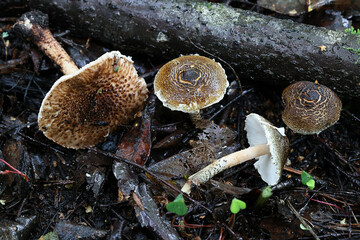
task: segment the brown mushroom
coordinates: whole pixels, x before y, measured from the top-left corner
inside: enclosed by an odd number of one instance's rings
[[[148,91],[144,79],[139,77],[133,65],[133,61],[128,57],[122,55],[117,51],[113,51],[105,54],[95,61],[88,64],[73,74],[65,75],[57,80],[45,97],[42,103],[38,116],[38,121],[39,129],[43,132],[45,136],[57,143],[65,147],[76,149],[94,145],[105,138],[113,128],[119,125],[127,123],[132,120],[137,112],[141,111],[144,106]]]
[[[24,35],[28,37],[56,63],[61,67],[62,72],[66,75],[57,80],[43,100],[38,116],[38,122],[39,128],[48,138],[65,147],[76,149],[94,145],[104,139],[116,126],[127,123],[133,119],[135,114],[144,107],[148,92],[144,79],[139,77],[131,59],[116,51],[107,53],[79,70],[71,58],[52,35],[47,26],[48,16],[39,11],[32,11],[23,15],[15,25]]]
[[[163,105],[173,110],[181,111],[187,113],[195,120],[200,118],[200,110],[220,101],[223,97],[229,84],[224,70],[220,64],[209,58],[197,55],[186,55],[175,59],[165,64],[158,72],[154,81],[154,91],[157,97],[162,101]]]
[[[282,98],[285,106],[282,116],[284,123],[292,130],[297,133],[304,134],[318,134],[334,124],[339,120],[342,104],[340,99],[332,90],[325,86],[320,84],[307,81],[300,81],[292,84],[285,88],[282,94]]]

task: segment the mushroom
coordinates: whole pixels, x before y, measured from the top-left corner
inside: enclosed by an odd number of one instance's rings
[[[254,158],[259,159],[254,165],[263,180],[269,185],[273,185],[277,184],[281,176],[282,170],[290,148],[288,140],[284,132],[284,128],[276,128],[267,120],[258,114],[252,113],[246,117],[245,124],[245,129],[247,132],[247,136],[250,147],[230,154],[215,161],[198,172],[190,176],[188,180],[181,190],[184,192],[189,194],[191,190],[191,184],[193,183],[197,185],[207,181],[217,174],[224,170],[245,162]]]
[[[79,69],[61,46],[52,35],[47,26],[47,16],[39,11],[32,11],[23,15],[15,25],[22,33],[31,38],[47,56],[60,66],[64,76],[57,80],[43,100],[38,116],[39,129],[43,132],[46,137],[65,147],[76,149],[94,145],[104,139],[118,125],[125,124],[132,120],[137,112],[141,111],[144,106],[148,93],[145,80],[139,77],[131,59],[117,51],[106,53],[96,60]]]
[[[139,77],[133,65],[133,61],[116,50],[105,54],[96,60],[88,64],[75,73],[66,75],[57,80],[45,97],[40,108],[38,116],[38,121],[39,129],[43,132],[45,136],[57,143],[65,147],[76,149],[94,145],[105,138],[116,126],[127,123],[132,120],[137,112],[141,111],[145,104],[148,92],[144,79]]]
[[[282,98],[285,106],[282,116],[284,123],[292,130],[297,133],[304,134],[317,134],[336,123],[339,119],[342,106],[342,103],[340,99],[332,90],[325,86],[320,84],[307,81],[300,81],[292,84],[285,88],[282,94]]]
[[[186,55],[175,59],[167,63],[161,67],[155,77],[154,84],[154,92],[163,105],[173,110],[181,111],[190,114],[191,119],[196,122],[199,119],[201,119],[200,110],[211,105],[219,102],[223,97],[229,84],[224,70],[220,64],[209,58],[197,55]]]

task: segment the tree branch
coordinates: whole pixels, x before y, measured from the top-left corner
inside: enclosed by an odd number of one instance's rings
[[[204,55],[191,42],[226,61],[233,66],[243,82],[264,82],[268,84],[279,84],[283,86],[295,81],[304,80],[313,81],[317,80],[321,83],[335,90],[341,97],[352,98],[360,97],[360,65],[355,64],[358,56],[343,47],[351,47],[358,50],[357,37],[340,31],[334,31],[302,24],[295,23],[289,20],[282,20],[248,11],[228,7],[224,5],[192,0],[145,0],[139,1],[117,0],[96,0],[78,1],[56,0],[30,0],[31,7],[48,13],[52,24],[58,24],[65,28],[70,29],[72,33],[82,37],[90,37],[112,46],[124,52],[139,52],[154,56],[160,56],[170,60],[180,54],[197,53]],[[326,46],[326,51],[321,51],[320,46]]]

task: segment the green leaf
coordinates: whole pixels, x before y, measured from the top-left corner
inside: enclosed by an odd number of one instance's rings
[[[58,236],[57,232],[53,231],[55,232],[50,232],[45,235],[42,236],[38,239],[41,240],[59,240],[59,236]]]
[[[186,205],[182,194],[179,194],[174,200],[166,205],[166,209],[170,212],[177,214],[178,216],[182,216],[186,214],[188,210]]]
[[[315,185],[315,181],[312,176],[308,173],[304,171],[302,171],[301,178],[302,183],[310,188],[311,190],[314,189]]]
[[[352,25],[350,28],[345,29],[346,34],[347,33],[356,34],[356,31]]]
[[[270,198],[272,195],[272,193],[271,186],[266,186],[268,187],[264,188],[261,194],[262,197],[266,199]]]
[[[357,36],[359,40],[358,40],[357,44],[360,45],[360,29],[355,30],[353,26],[350,28],[345,29],[345,32],[350,34],[355,35]],[[360,49],[360,48],[356,49],[355,49],[351,47],[343,47],[346,49],[353,52],[355,54],[360,55]],[[355,62],[356,65],[360,60],[360,56],[359,56]]]
[[[264,188],[261,193],[258,197],[255,203],[254,208],[257,209],[258,209],[264,206],[267,200],[271,197],[273,193],[272,192],[271,186],[268,186]]]
[[[232,202],[231,203],[230,210],[233,214],[237,214],[240,210],[246,209],[246,203],[236,198],[233,198]]]
[[[2,32],[2,38],[7,38],[9,35],[7,32]]]
[[[306,183],[310,180],[314,178],[310,175],[310,174],[305,171],[302,171],[301,175],[301,179],[303,184],[306,185]]]
[[[305,231],[309,231],[310,229],[306,227],[301,223],[300,226],[301,229]]]
[[[313,190],[315,186],[315,181],[312,179],[310,180],[306,183],[307,188],[308,186],[309,188],[309,189]]]

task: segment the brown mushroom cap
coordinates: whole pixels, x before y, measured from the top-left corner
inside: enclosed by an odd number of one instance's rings
[[[339,98],[332,90],[323,85],[307,81],[300,81],[292,84],[285,88],[282,94],[282,98],[285,105],[285,108],[282,115],[282,119],[287,126],[295,132],[302,134],[317,134],[336,123],[339,119],[342,106],[341,100]]]
[[[164,105],[172,110],[176,110],[188,113],[198,113],[203,108],[207,107],[220,101],[223,97],[229,84],[224,70],[220,64],[209,58],[197,55],[187,55],[175,59],[165,64],[158,72],[154,81],[154,91],[157,97],[162,101]]]
[[[45,97],[39,112],[38,119],[39,129],[44,132],[44,135],[55,142],[65,147],[78,149],[87,146],[92,146],[105,138],[113,128],[121,124],[127,123],[133,119],[135,114],[143,109],[148,92],[144,79],[139,77],[131,59],[115,51],[105,54],[96,60],[88,64],[75,73],[64,76],[57,80]]]

